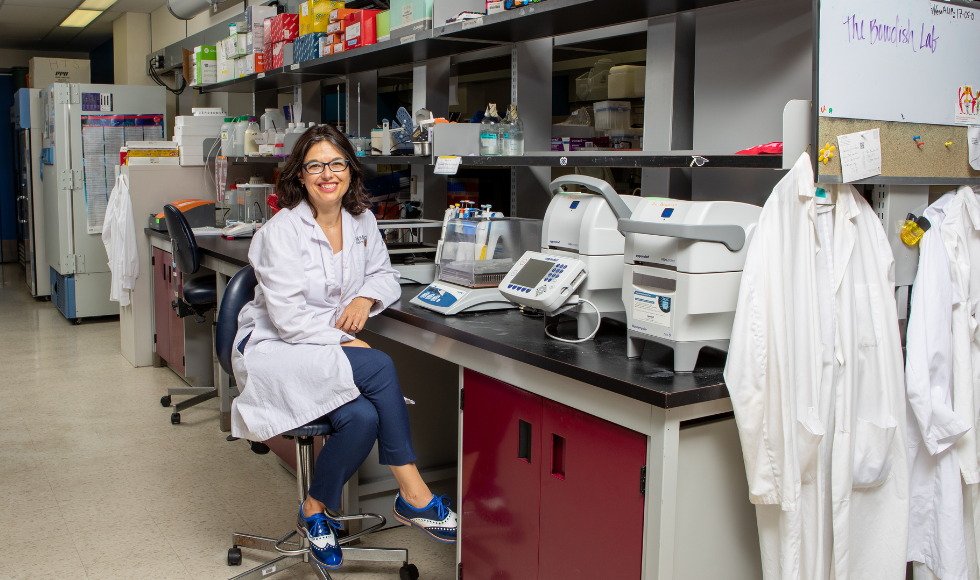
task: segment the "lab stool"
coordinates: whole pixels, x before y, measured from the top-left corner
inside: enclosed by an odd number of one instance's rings
[[[280,554],[276,558],[236,576],[231,580],[263,580],[271,575],[303,562],[310,564],[320,579],[330,580],[330,574],[309,557],[308,539],[298,537],[296,529],[277,539],[240,533],[233,533],[233,546],[228,550],[227,559],[229,565],[240,565],[242,561],[241,548],[257,549]],[[252,266],[246,266],[234,276],[227,285],[218,317],[215,335],[215,349],[219,363],[226,372],[233,376],[231,357],[237,326],[238,315],[245,304],[252,300],[257,282]],[[367,529],[337,539],[342,548],[345,561],[402,562],[399,572],[400,580],[417,580],[419,576],[416,566],[408,563],[408,551],[404,549],[342,547],[354,540],[379,530],[386,525],[386,517],[376,514],[360,514],[337,517],[338,521],[345,522],[373,519],[379,522]],[[322,418],[281,434],[285,438],[295,440],[297,463],[296,472],[299,506],[304,501],[312,480],[314,464],[314,437],[329,436],[333,429],[328,420]],[[268,453],[268,447],[258,442],[249,442],[253,451],[259,454]]]
[[[228,549],[228,565],[240,565],[242,561],[241,547],[280,553],[278,557],[233,578],[232,580],[261,579],[297,564],[307,562],[323,580],[330,580],[330,574],[310,558],[306,539],[292,540],[298,533],[295,529],[278,539],[239,533],[233,533],[233,547]],[[402,562],[399,572],[400,580],[417,580],[419,575],[416,565],[408,563],[408,549],[378,548],[356,548],[343,546],[351,541],[379,530],[386,525],[386,517],[375,514],[360,514],[336,517],[338,521],[345,522],[371,519],[379,522],[369,528],[337,539],[342,548],[345,563],[352,561]],[[300,505],[305,500],[312,478],[314,463],[314,437],[329,435],[333,430],[328,420],[322,418],[282,434],[284,438],[295,440],[297,457],[296,474]]]

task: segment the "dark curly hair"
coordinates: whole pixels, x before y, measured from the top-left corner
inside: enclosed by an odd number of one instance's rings
[[[334,146],[350,162],[347,170],[350,174],[349,186],[341,201],[342,207],[352,215],[358,216],[371,206],[364,185],[364,176],[363,169],[356,156],[355,150],[346,136],[330,125],[321,125],[309,129],[298,139],[282,171],[276,187],[279,207],[292,209],[304,201],[308,203],[315,218],[318,212],[315,207],[308,199],[308,193],[301,180],[302,165],[310,149],[318,143],[326,142]]]

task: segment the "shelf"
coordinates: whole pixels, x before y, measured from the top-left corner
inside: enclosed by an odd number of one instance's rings
[[[634,151],[620,151],[587,152],[577,151],[573,152],[529,152],[522,156],[463,156],[461,165],[468,167],[500,167],[523,166],[652,168],[689,168],[695,156],[707,160],[699,168],[782,169],[782,155],[735,155],[725,152],[718,153],[699,151],[664,151],[660,152]],[[367,156],[357,158],[363,165],[432,165],[432,158],[425,156]],[[288,158],[264,157],[228,157],[230,163],[283,163]]]
[[[202,93],[217,92],[227,92],[246,93],[290,87],[303,83],[433,59],[485,48],[487,43],[451,38],[434,38],[432,30],[424,30],[379,43],[261,73],[220,83],[198,87]]]
[[[449,24],[435,29],[439,37],[447,37],[505,43],[511,43],[539,39],[589,30],[727,3],[736,0],[630,0],[614,2],[595,0],[546,0],[519,9],[509,10],[466,22]]]
[[[747,168],[782,169],[782,155],[755,156],[726,153],[715,153],[700,151],[675,151],[653,152],[643,151],[601,152],[528,152],[523,156],[468,156],[462,158],[462,166],[481,167],[537,166],[653,168],[689,168],[695,156],[706,159],[700,168]]]

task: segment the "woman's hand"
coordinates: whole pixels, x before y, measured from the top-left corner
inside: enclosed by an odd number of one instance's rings
[[[346,333],[353,334],[362,330],[369,316],[371,308],[375,301],[372,299],[364,297],[355,297],[345,309],[338,320],[336,327]]]
[[[367,348],[371,348],[369,344],[363,341],[358,339],[354,339],[354,340],[339,344],[343,347],[354,347]]]

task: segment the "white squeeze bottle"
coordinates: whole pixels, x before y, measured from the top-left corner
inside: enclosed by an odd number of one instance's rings
[[[221,142],[220,151],[220,155],[225,157],[232,156],[233,142],[233,130],[234,126],[232,117],[225,117],[220,130]]]
[[[259,131],[259,126],[255,117],[248,117],[248,123],[244,135],[244,154],[245,156],[258,154],[258,147],[255,141],[255,136]]]
[[[234,154],[235,157],[244,157],[245,133],[248,126],[247,117],[241,116],[236,118],[235,127]]]

